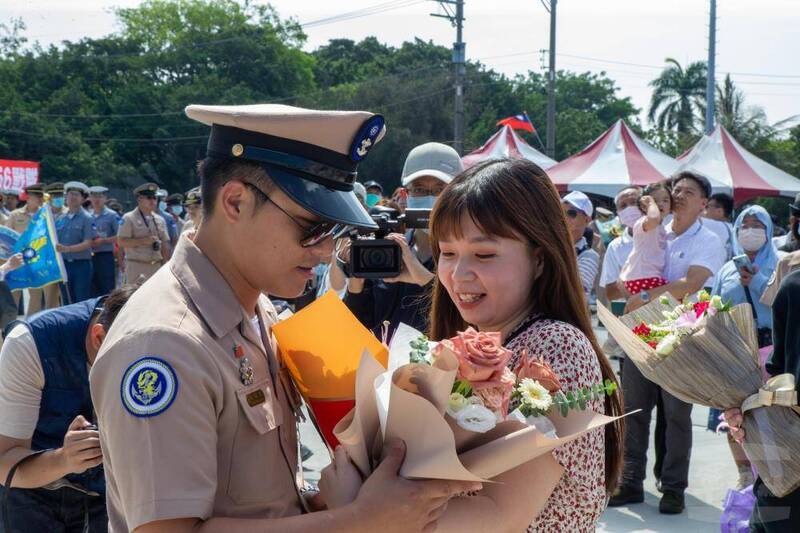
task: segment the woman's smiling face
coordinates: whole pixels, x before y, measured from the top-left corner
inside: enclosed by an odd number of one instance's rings
[[[453,235],[439,241],[440,253],[437,265],[437,275],[465,321],[476,326],[483,331],[499,331],[506,335],[531,312],[530,292],[535,278],[539,272],[538,254],[526,243],[516,239],[487,235],[477,226],[468,214],[461,217],[459,237]]]

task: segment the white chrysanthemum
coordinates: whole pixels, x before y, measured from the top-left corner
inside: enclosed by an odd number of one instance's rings
[[[521,395],[522,404],[526,404],[532,408],[543,412],[548,410],[552,404],[552,398],[548,390],[537,381],[529,378],[523,378],[518,386],[518,390]]]
[[[457,415],[456,421],[461,428],[474,432],[484,433],[494,428],[497,421],[495,414],[484,406],[471,404],[460,410]]]

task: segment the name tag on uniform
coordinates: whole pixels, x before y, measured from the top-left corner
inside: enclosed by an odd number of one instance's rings
[[[250,393],[246,395],[246,400],[249,406],[254,407],[263,403],[266,401],[265,395],[262,389],[257,390]]]

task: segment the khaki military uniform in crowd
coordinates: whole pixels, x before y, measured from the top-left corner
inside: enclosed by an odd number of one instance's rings
[[[153,213],[146,216],[137,208],[123,215],[118,234],[118,238],[143,238],[151,236],[157,236],[163,246],[168,246],[170,242],[169,236],[167,232],[166,223],[160,215]],[[125,271],[127,283],[135,283],[142,275],[146,279],[150,278],[163,264],[163,259],[161,249],[155,250],[151,244],[125,248]]]
[[[91,370],[91,388],[99,427],[103,428],[103,447],[111,532],[131,531],[144,523],[177,517],[281,517],[301,514],[303,504],[297,488],[301,474],[298,458],[295,412],[300,404],[284,367],[279,365],[270,326],[278,319],[270,302],[262,296],[253,321],[245,313],[226,280],[186,235],[182,235],[171,260],[134,294],[114,323]]]

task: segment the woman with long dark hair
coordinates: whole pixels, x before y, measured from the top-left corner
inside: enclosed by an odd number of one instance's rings
[[[565,392],[616,378],[593,333],[578,274],[576,259],[557,191],[543,170],[529,161],[504,159],[479,164],[457,176],[437,200],[431,218],[431,243],[437,269],[431,313],[431,337],[435,340],[451,337],[471,324],[479,330],[501,332],[505,346],[515,353],[508,365],[513,369],[518,365],[521,357],[542,358],[559,374]],[[534,531],[593,531],[619,476],[622,462],[623,424],[619,421],[587,434],[553,452],[566,471],[544,508],[528,530]],[[614,416],[622,414],[622,401],[619,393],[604,400],[589,402],[592,410]]]

